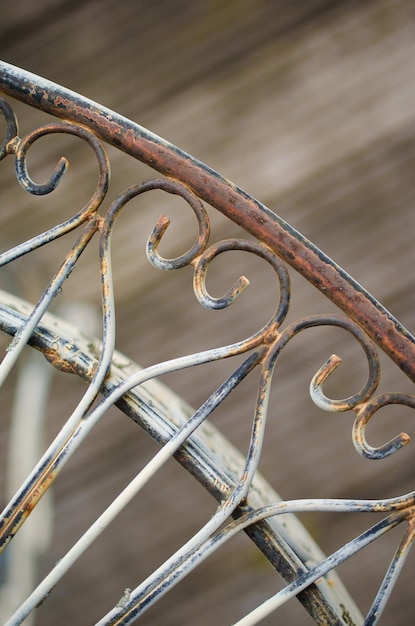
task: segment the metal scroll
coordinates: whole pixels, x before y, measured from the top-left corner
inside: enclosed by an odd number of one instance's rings
[[[317,371],[310,384],[311,398],[320,409],[334,413],[348,411],[355,414],[352,436],[356,452],[370,459],[385,459],[410,442],[405,432],[376,447],[370,444],[366,427],[380,409],[394,403],[415,409],[415,397],[399,392],[376,394],[381,372],[376,343],[413,382],[415,378],[415,340],[390,313],[338,266],[275,214],[206,166],[132,122],[76,94],[4,63],[0,63],[0,91],[64,120],[45,124],[21,138],[13,109],[8,101],[0,100],[6,131],[0,147],[0,160],[14,158],[17,181],[29,194],[47,195],[59,186],[69,163],[61,158],[46,183],[38,184],[31,178],[27,156],[36,140],[52,134],[70,134],[87,143],[98,162],[98,178],[95,191],[85,206],[61,223],[0,254],[0,266],[7,265],[74,230],[76,239],[34,307],[3,293],[1,298],[0,325],[12,338],[0,367],[0,380],[3,385],[27,343],[34,347],[57,369],[77,374],[88,382],[87,390],[68,420],[5,509],[0,522],[0,545],[5,548],[77,449],[111,406],[118,405],[161,444],[160,450],[119,495],[9,618],[8,626],[19,624],[45,599],[63,575],[171,456],[175,456],[219,502],[215,513],[197,533],[151,575],[125,594],[122,599],[98,624],[130,624],[142,615],[151,605],[238,532],[245,529],[286,582],[284,588],[237,622],[242,626],[256,624],[288,600],[297,595],[317,624],[376,624],[399,575],[414,536],[415,491],[384,500],[338,499],[282,501],[257,472],[266,431],[268,402],[274,370],[284,348],[308,328],[336,327],[351,335],[361,347],[367,363],[368,378],[359,391],[347,398],[333,399],[325,395],[325,382],[342,361],[335,354]],[[149,264],[162,271],[175,271],[187,266],[192,269],[194,295],[202,307],[214,310],[231,307],[249,283],[243,275],[219,298],[209,292],[206,279],[213,261],[232,249],[257,257],[273,269],[278,303],[264,326],[240,341],[158,362],[141,370],[116,352],[115,302],[111,256],[113,235],[119,216],[133,199],[156,190],[179,197],[192,213],[199,233],[191,246],[175,258],[165,258],[159,250],[170,221],[162,215],[149,235],[146,250]],[[50,316],[48,310],[92,239],[99,239],[102,318],[102,340],[86,340],[78,330]],[[333,571],[336,567],[399,524],[403,535],[371,607],[364,620]],[[254,370],[259,375],[248,454],[243,458],[206,422],[210,415]],[[292,514],[317,511],[342,513],[371,512],[384,514],[382,519],[327,557],[323,554]],[[162,375],[233,357],[240,357],[234,370],[196,410],[190,409],[156,380]],[[287,262],[340,308],[343,314],[315,315],[287,322],[291,293]],[[106,204],[109,189],[110,167],[103,140],[159,171],[153,178],[130,186]],[[249,238],[229,238],[211,243],[210,222],[206,204],[223,213],[251,234]],[[290,523],[279,523],[280,515]]]

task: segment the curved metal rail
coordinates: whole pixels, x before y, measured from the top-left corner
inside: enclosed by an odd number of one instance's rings
[[[298,597],[317,624],[360,624],[364,620],[333,571],[339,564],[402,522],[407,523],[404,535],[364,623],[375,625],[392,590],[413,538],[413,511],[415,492],[380,501],[356,500],[321,500],[281,501],[257,472],[265,430],[268,400],[275,364],[286,345],[303,330],[323,325],[340,328],[351,334],[363,348],[370,369],[366,384],[355,395],[338,401],[328,398],[322,390],[326,380],[341,361],[334,355],[315,374],[309,390],[316,405],[333,412],[351,410],[356,414],[352,438],[358,453],[372,459],[385,458],[409,442],[405,433],[376,448],[366,440],[366,424],[381,407],[398,403],[415,409],[415,398],[400,392],[375,396],[380,376],[380,363],[374,344],[378,345],[413,382],[415,378],[415,339],[392,315],[337,265],[274,213],[205,165],[136,124],[64,88],[5,63],[0,63],[0,92],[65,120],[46,124],[20,139],[17,121],[9,103],[1,99],[0,106],[8,130],[0,148],[0,160],[14,154],[19,184],[31,194],[44,195],[57,188],[68,164],[61,158],[47,184],[34,183],[27,170],[27,154],[37,138],[54,133],[72,134],[89,143],[97,158],[100,173],[97,187],[89,202],[71,218],[0,255],[1,267],[75,229],[79,236],[36,305],[31,307],[6,294],[1,297],[0,325],[13,338],[0,367],[0,379],[3,384],[27,342],[33,345],[58,369],[79,375],[88,381],[88,388],[78,406],[2,514],[0,526],[0,543],[4,549],[74,452],[113,403],[147,430],[162,446],[159,453],[142,470],[22,604],[7,623],[19,625],[48,594],[73,563],[170,456],[175,456],[219,502],[215,515],[157,571],[127,594],[99,624],[130,624],[183,577],[238,531],[245,529],[286,582],[286,587],[237,623],[245,626],[257,623],[293,596]],[[251,336],[235,343],[165,361],[140,370],[115,351],[115,311],[111,267],[111,240],[117,217],[131,199],[156,189],[181,197],[195,213],[199,229],[197,241],[183,254],[170,260],[161,256],[158,246],[170,222],[161,216],[147,242],[147,256],[152,265],[164,271],[192,266],[194,294],[202,306],[216,310],[231,306],[248,283],[242,276],[224,296],[216,299],[207,291],[206,276],[212,260],[228,250],[240,250],[263,259],[275,271],[280,301],[268,322]],[[103,330],[102,343],[83,338],[78,331],[48,316],[47,310],[94,235],[99,237]],[[260,372],[250,445],[244,459],[205,421],[220,403],[254,370]],[[385,513],[385,518],[326,558],[292,514],[304,511],[364,512]],[[164,374],[240,355],[244,360],[195,412],[154,379]],[[101,139],[166,175],[132,186],[117,196],[103,215],[98,212],[109,189],[109,163]],[[290,303],[290,282],[285,260],[347,314],[305,317],[285,325]],[[202,200],[221,212],[256,237],[256,241],[238,238],[211,243],[209,217]]]

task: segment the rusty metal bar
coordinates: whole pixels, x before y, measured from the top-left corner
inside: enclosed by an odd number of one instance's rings
[[[77,228],[82,230],[34,308],[7,294],[0,293],[0,329],[14,337],[0,366],[0,383],[4,381],[27,342],[38,349],[55,368],[81,376],[88,382],[87,390],[53,441],[4,510],[0,519],[0,547],[5,547],[77,449],[110,407],[116,404],[163,446],[146,464],[7,620],[7,626],[17,626],[43,601],[65,573],[172,455],[219,501],[216,511],[193,536],[133,590],[129,590],[99,624],[130,624],[195,567],[240,530],[247,532],[287,584],[281,591],[240,620],[241,625],[251,626],[292,597],[297,595],[317,624],[346,625],[363,623],[362,616],[332,570],[386,532],[401,523],[407,527],[364,624],[375,624],[392,590],[414,538],[415,491],[384,500],[320,500],[282,501],[258,473],[274,370],[282,350],[303,330],[323,326],[341,328],[359,342],[368,364],[368,379],[358,392],[347,398],[333,400],[323,393],[324,383],[341,361],[335,354],[317,371],[310,384],[311,399],[322,409],[333,412],[352,411],[356,414],[352,435],[356,451],[370,459],[384,459],[410,441],[404,432],[377,449],[366,441],[366,426],[378,409],[395,403],[415,409],[415,397],[398,392],[375,394],[380,378],[380,360],[371,339],[387,353],[411,379],[415,381],[415,339],[382,305],[309,241],[270,210],[199,161],[131,121],[64,88],[5,63],[0,63],[0,91],[39,109],[65,119],[65,123],[47,124],[20,139],[17,134],[17,122],[8,102],[0,100],[0,110],[7,123],[6,139],[0,146],[0,160],[11,154],[15,157],[17,179],[26,192],[41,195],[55,190],[68,164],[62,158],[46,185],[34,184],[27,171],[27,152],[36,138],[53,133],[70,133],[90,143],[99,164],[99,182],[89,202],[70,219],[0,255],[1,267]],[[115,351],[115,303],[112,280],[111,243],[116,219],[130,200],[155,189],[179,196],[191,207],[199,227],[195,243],[184,253],[173,259],[162,258],[158,246],[168,226],[167,218],[159,218],[147,242],[147,258],[153,266],[164,271],[193,266],[193,291],[200,304],[213,310],[231,306],[248,283],[242,276],[223,297],[213,298],[206,287],[206,276],[212,260],[226,251],[237,250],[256,255],[273,267],[280,299],[267,323],[253,334],[238,342],[158,362],[141,370]],[[98,235],[103,328],[101,342],[83,336],[76,330],[50,316],[47,310],[94,235]],[[205,420],[254,369],[259,373],[248,453],[240,456]],[[292,514],[303,512],[371,512],[388,516],[326,557]],[[156,380],[160,376],[204,364],[243,355],[243,359],[194,412]],[[104,215],[97,214],[109,185],[109,162],[100,138],[166,175],[130,186],[117,195]],[[347,314],[304,316],[284,326],[290,303],[290,282],[285,260]],[[210,244],[209,218],[202,199],[259,239],[226,239]]]
[[[171,451],[178,453],[181,464],[220,502],[224,502],[237,484],[245,463],[244,457],[225,440],[218,430],[202,421],[224,397],[258,362],[261,353],[251,355],[243,366],[192,417],[192,409],[161,383],[156,381],[126,390],[133,385],[126,381],[137,380],[146,372],[119,353],[114,351],[111,370],[103,385],[102,391],[107,405],[113,402],[162,444],[161,453],[165,460]],[[303,562],[311,559],[318,563],[324,556],[309,534],[288,511],[285,504],[278,512],[284,513],[284,520],[280,522],[279,517],[263,515],[269,510],[278,511],[279,496],[259,474],[252,481],[252,489],[242,507],[238,507],[238,521],[231,525],[221,541],[214,542],[217,546],[237,531],[254,523],[256,517],[263,518],[263,524],[252,527],[252,538],[275,567],[288,580],[292,580],[294,573],[308,573]],[[87,337],[76,328],[47,312],[30,340],[30,344],[44,354],[49,361],[59,368],[64,364],[67,372],[73,372],[91,384],[97,365],[97,356],[103,351],[100,342]],[[351,600],[338,577],[331,572],[331,584],[324,592],[313,585],[303,592],[302,602],[312,615],[320,616],[324,624],[341,624],[333,607],[343,602],[350,607]],[[10,294],[0,291],[0,330],[13,335],[32,311],[29,304]],[[36,590],[31,605],[36,605],[46,597],[50,589],[70,566],[75,552],[79,553],[87,547],[97,531],[91,527],[82,539],[57,565]],[[205,558],[213,548],[209,541],[200,551]],[[311,506],[303,502],[293,506],[293,513]],[[334,507],[338,510],[349,510],[350,506],[340,502]],[[98,533],[103,530],[102,515],[96,523]],[[20,619],[28,612],[24,604],[19,611]],[[408,502],[404,499],[395,504],[398,510]],[[372,510],[366,501],[359,505],[364,510]],[[200,424],[192,437],[187,437],[196,427]],[[42,473],[44,463],[39,466],[38,474]],[[165,413],[166,405],[170,407],[169,415]],[[84,435],[78,431],[78,442]],[[124,388],[120,390],[120,381],[124,381]],[[113,514],[110,509],[105,516]],[[91,341],[95,348],[91,352]],[[97,412],[102,414],[102,406]]]
[[[295,229],[257,200],[200,161],[196,160],[185,152],[130,120],[72,91],[4,62],[0,62],[0,89],[6,94],[31,106],[90,128],[98,137],[167,176],[171,176],[188,186],[195,194],[265,243],[365,330],[372,339],[389,357],[395,361],[411,380],[415,382],[415,339],[399,321],[354,279]]]

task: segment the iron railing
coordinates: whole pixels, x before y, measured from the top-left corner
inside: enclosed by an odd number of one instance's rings
[[[317,624],[376,624],[398,576],[413,539],[415,491],[384,500],[312,499],[282,501],[258,473],[274,366],[290,340],[309,327],[328,326],[342,328],[359,342],[366,356],[369,372],[366,384],[355,395],[338,401],[325,396],[324,383],[341,361],[335,354],[320,368],[311,381],[310,390],[314,402],[324,410],[334,412],[351,411],[356,413],[352,435],[357,452],[370,459],[386,458],[408,443],[409,437],[403,433],[381,446],[373,447],[366,438],[366,426],[379,409],[393,403],[415,408],[415,397],[399,392],[376,394],[381,372],[376,345],[397,364],[410,380],[415,381],[415,339],[381,304],[321,251],[269,209],[204,164],[135,123],[60,86],[5,63],[0,63],[0,92],[62,120],[49,122],[21,138],[10,101],[2,98],[0,106],[7,130],[0,148],[0,159],[14,156],[18,183],[31,194],[42,195],[54,192],[64,175],[68,162],[61,158],[47,184],[34,183],[28,171],[27,158],[31,147],[42,135],[71,134],[87,142],[96,155],[100,174],[96,190],[84,208],[65,221],[0,254],[2,267],[74,230],[79,236],[34,307],[7,293],[0,294],[0,326],[12,338],[0,367],[0,381],[4,383],[26,344],[34,346],[60,371],[75,373],[88,382],[88,388],[75,410],[4,510],[0,527],[2,549],[8,544],[81,443],[111,406],[117,405],[161,444],[160,450],[12,614],[6,624],[20,624],[42,602],[78,558],[170,457],[175,456],[219,502],[215,515],[164,564],[134,589],[128,589],[115,607],[102,618],[99,624],[130,624],[188,573],[239,531],[245,530],[286,582],[284,588],[237,622],[241,625],[255,624],[296,595]],[[160,217],[147,241],[148,262],[163,271],[192,266],[194,295],[205,308],[220,309],[231,307],[249,281],[242,276],[223,297],[212,297],[206,286],[207,271],[215,258],[228,250],[244,250],[266,261],[276,273],[280,300],[270,320],[260,329],[242,341],[163,361],[142,369],[115,351],[115,309],[112,276],[111,245],[113,230],[119,214],[131,199],[156,189],[180,197],[190,206],[198,222],[198,240],[184,253],[174,258],[163,258],[158,247],[169,225],[168,218]],[[103,332],[101,341],[86,338],[79,329],[54,317],[47,311],[93,237],[99,237]],[[368,614],[364,619],[334,572],[337,566],[402,522],[402,538]],[[248,455],[242,456],[206,420],[253,370],[260,372]],[[293,513],[315,512],[383,512],[382,519],[326,558]],[[165,374],[232,357],[243,354],[243,361],[194,412],[156,379]],[[133,185],[115,197],[107,210],[102,210],[109,188],[110,165],[103,142],[115,147],[159,172],[155,178]],[[287,263],[335,304],[343,313],[305,317],[285,324],[290,304],[290,282]],[[209,205],[243,228],[250,236],[211,243],[209,217],[205,205]]]

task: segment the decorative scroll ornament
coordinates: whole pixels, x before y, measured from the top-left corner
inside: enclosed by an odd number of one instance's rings
[[[303,602],[318,624],[319,614],[330,623],[352,623],[338,613],[343,605],[319,589],[316,583],[344,561],[401,522],[407,522],[407,528],[364,623],[375,624],[389,596],[413,539],[415,492],[384,500],[310,499],[294,501],[256,500],[259,461],[266,432],[268,404],[273,375],[281,353],[289,342],[308,329],[323,326],[340,328],[353,336],[361,347],[368,366],[367,380],[352,397],[330,400],[323,391],[324,384],[342,360],[333,354],[314,376],[309,387],[314,404],[329,412],[354,412],[353,441],[358,452],[370,459],[383,459],[410,442],[406,433],[375,449],[366,440],[366,426],[378,410],[393,403],[415,408],[415,398],[398,392],[375,396],[380,378],[380,362],[373,342],[361,325],[344,315],[314,315],[285,324],[290,307],[290,281],[286,265],[271,245],[266,232],[261,240],[234,238],[211,243],[209,218],[204,203],[209,193],[197,193],[196,183],[187,185],[182,172],[161,156],[156,169],[169,169],[167,178],[156,178],[130,186],[114,199],[106,212],[101,210],[109,188],[110,166],[95,123],[81,126],[68,109],[68,122],[48,124],[19,139],[17,122],[9,103],[0,99],[0,108],[6,124],[6,135],[0,146],[0,160],[15,155],[17,181],[28,193],[38,195],[50,194],[57,188],[68,166],[66,159],[61,158],[46,183],[33,182],[27,168],[27,154],[35,142],[51,134],[69,134],[80,138],[92,148],[98,163],[99,176],[95,192],[84,207],[67,220],[0,255],[1,267],[78,228],[78,237],[34,308],[15,311],[6,306],[0,308],[0,324],[13,338],[0,369],[0,382],[4,382],[26,343],[36,346],[56,368],[82,376],[89,381],[87,391],[41,459],[4,511],[0,523],[0,544],[4,549],[79,446],[110,407],[116,404],[151,433],[163,446],[41,582],[6,624],[19,625],[50,592],[73,564],[151,478],[174,454],[219,501],[216,513],[180,549],[144,581],[129,591],[98,624],[130,624],[214,551],[241,530],[247,529],[272,563],[283,562],[298,574],[286,578],[286,587],[238,622],[242,626],[254,625],[292,597],[304,592]],[[111,255],[112,237],[119,215],[131,200],[156,189],[181,197],[196,219],[198,235],[192,246],[175,258],[164,258],[158,248],[169,227],[168,217],[160,216],[147,241],[147,258],[156,269],[172,271],[188,266],[193,270],[193,291],[200,305],[215,310],[231,307],[250,283],[243,275],[220,297],[211,296],[205,281],[211,263],[233,249],[255,255],[269,264],[275,273],[279,300],[273,313],[263,327],[244,339],[197,353],[187,354],[123,374],[117,368],[115,306]],[[79,337],[67,338],[65,325],[60,336],[52,336],[46,312],[95,234],[99,237],[102,316],[102,340],[92,356]],[[221,479],[195,458],[209,448],[203,433],[207,419],[253,370],[260,372],[247,456],[239,460],[237,473],[227,467]],[[296,536],[285,538],[282,525],[275,521],[281,514],[306,512],[384,512],[386,517],[329,556],[321,556],[309,568],[297,553]],[[197,410],[184,416],[179,425],[160,407],[149,409],[153,423],[136,407],[150,397],[148,383],[165,374],[232,357],[244,354],[244,359]],[[201,167],[213,186],[225,183],[185,154],[190,170]],[[347,275],[329,260],[323,262],[347,284]],[[234,208],[228,212],[237,223],[244,221]],[[91,120],[96,118],[91,103],[86,102]],[[264,532],[274,537],[265,548]],[[311,551],[318,550],[305,532]],[[353,619],[360,620],[358,611],[351,607]],[[293,254],[287,250],[281,256],[289,260]],[[229,187],[228,194],[240,192],[235,187]],[[199,435],[204,446],[194,443]],[[264,208],[263,219],[271,219]],[[248,197],[240,191],[241,202]],[[119,132],[114,121],[114,137]],[[259,228],[250,229],[257,237]]]

